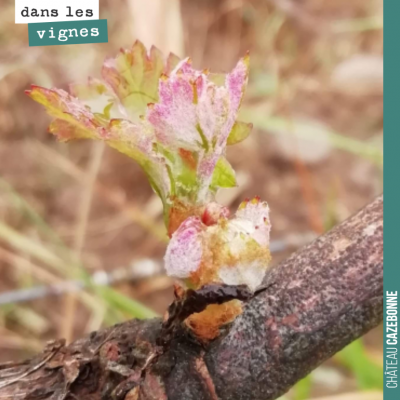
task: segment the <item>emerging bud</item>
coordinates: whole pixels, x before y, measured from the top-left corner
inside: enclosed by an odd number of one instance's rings
[[[229,219],[229,210],[213,201],[217,190],[236,186],[235,172],[225,157],[226,146],[238,143],[249,135],[252,125],[236,120],[248,78],[248,55],[241,59],[229,74],[214,74],[206,70],[194,70],[189,58],[182,60],[172,54],[164,61],[161,53],[153,46],[148,53],[143,44],[137,41],[130,50],[123,50],[114,58],[106,59],[102,69],[102,79],[89,79],[86,85],[71,86],[71,94],[59,89],[50,89],[34,86],[26,94],[42,105],[53,118],[49,131],[64,141],[75,139],[91,139],[100,140],[137,161],[146,174],[153,189],[163,202],[165,222],[171,239],[165,255],[165,265],[168,275],[179,279],[195,290],[208,283],[235,285],[246,284],[252,292],[260,285],[270,262],[269,243],[270,222],[268,205],[257,197],[241,204],[233,219]],[[220,325],[230,321],[242,311],[240,300],[233,300],[226,304],[209,306],[201,313],[191,315],[185,322],[204,337],[214,338]]]
[[[231,285],[245,284],[253,291],[261,284],[270,261],[269,240],[270,225],[269,218],[269,209],[267,203],[261,202],[258,197],[241,204],[233,219],[228,219],[223,207],[213,205],[203,213],[203,221],[196,217],[191,217],[184,221],[178,230],[173,234],[165,256],[165,266],[168,275],[184,280],[189,286],[197,288],[210,283],[223,283]],[[204,215],[208,216],[204,222]]]

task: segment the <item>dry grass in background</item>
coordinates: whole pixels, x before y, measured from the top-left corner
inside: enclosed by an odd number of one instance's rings
[[[70,340],[102,326],[135,316],[144,317],[162,313],[171,299],[171,281],[162,274],[162,258],[166,243],[160,205],[139,168],[127,158],[97,143],[86,142],[59,144],[45,131],[50,120],[39,106],[24,96],[23,92],[31,83],[65,88],[69,82],[85,80],[88,75],[98,76],[103,59],[132,44],[136,37],[148,45],[154,43],[164,51],[172,50],[182,56],[189,55],[196,67],[227,71],[246,50],[251,51],[251,73],[242,116],[256,126],[249,140],[229,149],[228,157],[237,171],[240,188],[220,192],[219,200],[234,209],[243,198],[258,195],[267,200],[272,211],[274,263],[317,235],[346,218],[382,191],[382,83],[383,79],[382,42],[382,0],[337,0],[333,2],[313,0],[202,0],[100,0],[101,18],[108,18],[110,43],[102,44],[28,48],[27,25],[14,25],[14,0],[2,0],[0,11],[0,303],[0,361],[24,357],[40,349],[46,339],[65,335]],[[379,328],[361,340],[354,343],[299,383],[285,398],[299,400],[318,397],[322,400],[382,400],[382,336]],[[11,302],[15,295],[38,293],[38,285],[65,291],[66,281],[79,280],[84,284],[89,274],[95,274],[98,283],[106,276],[101,271],[113,272],[114,285],[92,287],[86,290],[45,296],[26,302]]]

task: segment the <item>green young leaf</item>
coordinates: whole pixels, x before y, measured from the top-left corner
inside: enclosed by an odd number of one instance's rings
[[[140,42],[136,41],[131,49],[122,49],[116,58],[110,58],[105,60],[102,71],[102,76],[104,80],[114,91],[122,104],[129,113],[131,117],[135,117],[145,112],[147,105],[158,101],[158,85],[159,79],[164,69],[164,63],[162,55],[160,51],[152,46],[148,55],[145,46]]]
[[[110,146],[136,160],[148,176],[151,186],[163,201],[165,219],[167,223],[172,214],[176,225],[191,209],[201,210],[219,187],[234,187],[236,183],[234,171],[224,157],[229,134],[231,133],[231,142],[243,140],[249,133],[249,125],[239,123],[233,128],[247,82],[249,58],[245,55],[230,73],[217,75],[219,79],[218,86],[212,79],[208,71],[200,71],[193,68],[190,59],[180,60],[172,54],[164,61],[160,52],[154,46],[148,53],[141,42],[136,42],[130,50],[122,50],[116,58],[105,60],[102,71],[103,80],[91,79],[85,84],[71,86],[71,94],[59,89],[49,89],[33,86],[27,94],[45,107],[47,111],[54,119],[48,129],[62,141],[73,139],[91,139],[104,141]],[[171,211],[174,207],[179,208],[179,212]]]
[[[227,141],[227,145],[233,145],[242,141],[246,139],[250,134],[253,127],[254,126],[250,123],[245,123],[240,121],[236,121],[228,137]]]
[[[80,101],[63,90],[59,89],[47,89],[36,86],[32,86],[32,90],[26,92],[32,99],[45,106],[48,114],[56,118],[51,125],[49,129],[52,133],[56,133],[60,140],[65,141],[74,138],[88,138],[97,137],[104,128],[103,120],[96,116]]]
[[[220,188],[229,188],[237,186],[235,172],[230,164],[225,157],[221,157],[216,164],[212,178],[211,187]]]

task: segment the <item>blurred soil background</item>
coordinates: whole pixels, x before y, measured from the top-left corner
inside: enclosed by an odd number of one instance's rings
[[[70,341],[100,327],[135,317],[147,317],[164,312],[172,297],[172,281],[163,274],[162,259],[167,240],[161,217],[161,204],[152,192],[140,168],[128,158],[98,143],[89,142],[59,143],[46,130],[50,120],[41,107],[23,94],[30,84],[66,89],[69,83],[100,76],[101,64],[106,56],[114,56],[120,47],[130,47],[135,39],[181,56],[191,56],[195,67],[227,72],[248,49],[251,56],[250,80],[241,117],[255,125],[252,135],[242,143],[228,149],[228,158],[237,172],[239,187],[219,192],[218,199],[234,211],[243,198],[257,195],[268,201],[271,209],[273,258],[275,263],[357,211],[382,191],[383,61],[382,0],[183,0],[100,0],[100,18],[108,19],[109,43],[104,44],[28,47],[28,26],[14,24],[14,0],[2,0],[0,6],[0,362],[27,357],[40,350],[47,339],[66,336]],[[382,328],[378,328],[327,362],[298,384],[284,398],[296,400],[312,398],[339,400],[382,400]],[[90,273],[98,284],[113,279],[113,284],[70,293],[77,285],[70,280],[85,280]],[[69,292],[56,295],[50,291]]]

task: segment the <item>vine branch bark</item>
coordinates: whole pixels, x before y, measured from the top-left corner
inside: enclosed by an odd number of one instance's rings
[[[61,341],[50,342],[42,353],[28,361],[0,365],[0,399],[47,400],[78,399],[99,400],[273,400],[283,394],[297,381],[345,346],[380,323],[383,315],[383,198],[379,197],[358,213],[299,251],[267,273],[264,282],[268,289],[256,295],[246,304],[244,312],[209,345],[199,345],[183,328],[177,330],[166,352],[150,364],[149,359],[155,350],[157,338],[161,330],[161,321],[157,319],[143,321],[133,320],[98,331],[67,346]]]

